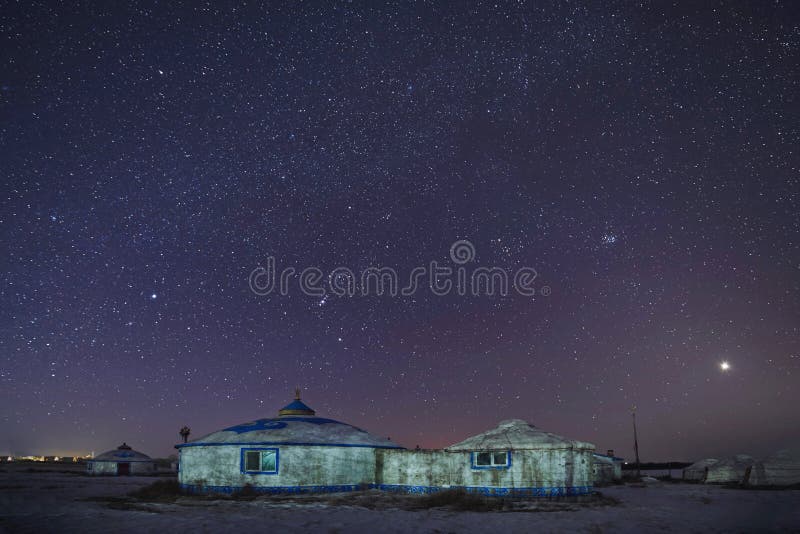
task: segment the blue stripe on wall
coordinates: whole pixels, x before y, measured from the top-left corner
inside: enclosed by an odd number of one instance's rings
[[[593,486],[555,487],[525,487],[519,488],[474,486],[445,488],[432,486],[392,485],[384,484],[352,485],[324,485],[302,486],[253,486],[249,489],[258,493],[274,494],[333,493],[363,490],[367,488],[393,492],[415,494],[429,494],[450,489],[462,489],[468,492],[493,497],[554,497],[587,495],[593,492]],[[215,493],[230,494],[243,490],[243,487],[229,486],[202,486],[186,484],[181,484],[181,489],[190,493]]]
[[[366,485],[314,485],[312,486],[252,486],[248,489],[258,493],[273,494],[326,493],[333,493],[363,490]],[[213,493],[231,494],[243,490],[243,487],[231,486],[202,486],[186,484],[181,484],[181,489],[190,493],[202,494]]]

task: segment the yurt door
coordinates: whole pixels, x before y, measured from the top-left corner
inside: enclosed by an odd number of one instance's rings
[[[117,474],[121,476],[126,476],[130,475],[130,463],[119,463],[118,462],[117,467],[118,465]]]

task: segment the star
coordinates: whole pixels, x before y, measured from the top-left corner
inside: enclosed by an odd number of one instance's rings
[[[601,241],[602,244],[607,246],[615,244],[617,240],[618,239],[616,235],[612,233],[607,233],[602,236]]]
[[[709,433],[653,441],[645,455],[662,461],[743,452],[770,454],[800,440],[800,430],[760,432],[795,420],[800,353],[796,337],[797,199],[793,194],[800,138],[793,112],[797,13],[791,2],[756,3],[711,13],[705,10],[557,3],[532,9],[493,2],[462,11],[439,5],[383,3],[370,17],[351,6],[310,2],[297,13],[253,6],[187,22],[194,10],[109,8],[102,13],[71,9],[7,9],[3,17],[31,38],[4,41],[9,61],[0,84],[0,105],[17,111],[4,115],[4,187],[0,211],[3,268],[1,353],[15,356],[0,366],[4,431],[22,451],[59,453],[66,442],[86,450],[109,446],[143,426],[191,423],[195,405],[209,409],[201,419],[236,424],[250,403],[272,413],[298,385],[310,390],[309,402],[349,423],[352,391],[364,391],[371,413],[359,422],[406,445],[444,446],[539,406],[563,434],[632,456],[628,414],[613,408],[638,403],[643,422],[666,406],[676,416],[663,423],[664,436],[680,436],[702,398]],[[94,38],[90,55],[75,36],[81,27],[105,28],[112,19],[149,31],[120,37],[112,30]],[[140,433],[142,451],[160,456],[175,453],[169,438]],[[302,292],[301,274],[312,267],[327,275],[340,267],[351,272],[310,283],[317,291]],[[275,283],[269,295],[252,292],[250,275],[272,257],[275,263],[256,284]],[[447,429],[436,428],[419,406],[439,396],[435,415],[448,421]],[[472,262],[452,262],[451,244],[469,239]],[[258,60],[257,68],[226,68],[243,49]],[[79,423],[45,430],[46,414],[67,415]],[[434,294],[431,274],[445,268],[449,294]],[[115,409],[136,404],[137,420],[121,426]],[[737,388],[737,419],[728,418],[733,381]],[[737,450],[755,432],[766,437],[751,449]],[[217,378],[221,369],[249,369],[232,379]],[[75,68],[104,71],[75,79]],[[537,290],[535,298],[521,298],[521,286]],[[484,20],[492,20],[491,39],[485,36]],[[169,18],[168,29],[151,23]]]

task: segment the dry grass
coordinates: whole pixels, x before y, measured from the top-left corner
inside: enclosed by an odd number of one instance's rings
[[[334,506],[363,508],[373,510],[384,510],[395,509],[411,511],[417,511],[433,509],[443,509],[455,511],[488,512],[511,512],[518,511],[535,512],[574,511],[594,507],[615,506],[619,504],[619,500],[596,493],[589,496],[527,499],[515,498],[489,497],[459,489],[455,489],[426,494],[409,494],[371,490],[326,494],[281,494],[269,495],[259,494],[251,489],[229,496],[217,496],[216,499],[255,501],[278,505],[295,504],[323,504]],[[192,500],[197,499],[209,499],[211,496],[192,496]]]
[[[444,508],[459,511],[487,512],[507,509],[506,503],[506,499],[500,498],[485,497],[474,493],[469,493],[462,489],[452,489],[423,495],[411,501],[413,508],[418,509]]]
[[[158,480],[148,485],[131,492],[126,496],[121,497],[109,496],[97,496],[87,497],[79,500],[83,501],[103,503],[110,509],[118,510],[141,511],[159,514],[162,510],[153,505],[174,503],[177,499],[183,496],[178,483],[174,478],[169,480]]]
[[[590,496],[531,499],[489,497],[459,489],[453,489],[427,494],[409,494],[370,490],[325,494],[263,494],[248,486],[231,495],[215,494],[195,495],[182,493],[176,480],[160,480],[120,498],[97,498],[87,499],[106,503],[110,508],[155,512],[160,511],[147,506],[153,504],[202,505],[202,501],[256,501],[263,504],[280,506],[321,504],[337,507],[354,507],[375,510],[399,510],[416,511],[440,509],[462,512],[540,512],[575,511],[588,508],[619,505],[618,500],[596,493]]]
[[[129,496],[141,501],[152,502],[173,502],[178,498],[182,496],[180,486],[177,480],[172,479],[166,480],[158,480],[133,492],[129,493]]]

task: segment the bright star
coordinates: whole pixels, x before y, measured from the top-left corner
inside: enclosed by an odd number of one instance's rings
[[[155,293],[154,293],[150,295],[150,297],[153,301],[154,300],[157,298],[157,294]]]
[[[617,236],[615,234],[611,233],[606,233],[608,234],[604,234],[601,238],[601,243],[604,245],[611,245],[615,244],[617,240]]]
[[[720,364],[720,369],[723,371],[728,371],[731,367],[728,361],[722,361]]]

